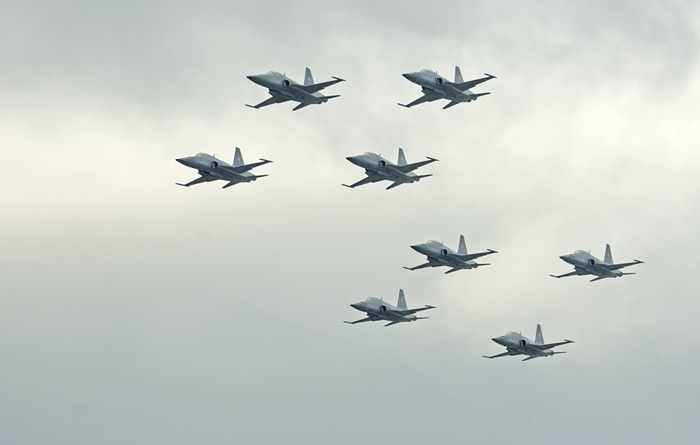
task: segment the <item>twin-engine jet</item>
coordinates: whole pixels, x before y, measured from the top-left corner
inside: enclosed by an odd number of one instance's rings
[[[604,260],[602,261],[583,250],[578,250],[572,254],[560,256],[562,260],[574,266],[575,270],[572,272],[557,276],[549,275],[556,278],[580,275],[593,275],[598,276],[590,281],[592,282],[607,278],[616,278],[625,275],[630,275],[636,273],[624,273],[618,270],[628,266],[644,263],[642,261],[636,260],[626,263],[614,264],[609,243],[607,243]]]
[[[480,257],[499,252],[489,249],[485,252],[468,254],[465,241],[464,236],[460,235],[459,247],[457,252],[447,247],[442,243],[437,241],[428,241],[428,243],[411,246],[411,248],[418,252],[427,256],[428,262],[424,264],[410,268],[404,267],[405,269],[414,270],[430,267],[437,267],[446,266],[452,268],[444,274],[448,274],[459,270],[476,268],[480,266],[491,265],[487,263],[478,264],[472,260]]]
[[[254,106],[245,104],[250,107],[258,109],[269,105],[291,101],[299,102],[300,104],[293,108],[293,112],[312,104],[321,104],[327,102],[329,99],[339,97],[339,95],[325,96],[319,92],[327,87],[344,81],[344,79],[333,77],[334,80],[315,84],[310,69],[306,67],[304,85],[299,84],[293,80],[280,73],[271,71],[265,74],[247,76],[247,78],[257,84],[269,89],[269,93],[272,97]]]
[[[567,340],[561,342],[545,344],[543,337],[541,327],[538,323],[536,334],[536,338],[534,342],[521,334],[512,331],[500,337],[492,338],[494,342],[507,348],[507,352],[492,356],[482,356],[490,359],[507,356],[524,355],[529,356],[521,361],[525,361],[540,357],[547,357],[556,354],[561,354],[566,352],[555,352],[550,349],[564,344],[573,343],[573,341]]]
[[[468,90],[480,84],[497,77],[485,73],[486,77],[464,82],[460,69],[457,65],[455,68],[455,81],[451,82],[435,72],[428,70],[423,70],[418,72],[402,74],[406,79],[422,87],[423,96],[412,102],[406,105],[398,103],[398,105],[408,108],[426,102],[430,102],[445,98],[451,102],[442,108],[446,109],[464,102],[470,102],[477,99],[478,97],[490,94],[489,92],[475,94]]]
[[[371,297],[364,301],[349,305],[362,312],[366,313],[368,317],[366,318],[351,322],[344,321],[345,323],[352,324],[360,323],[370,321],[390,321],[385,327],[404,322],[411,322],[420,319],[426,319],[430,317],[417,317],[414,313],[434,308],[434,306],[425,305],[425,307],[416,309],[407,309],[406,301],[404,296],[404,292],[400,288],[397,306],[393,306],[377,298]]]
[[[233,166],[211,155],[204,153],[200,153],[194,156],[176,159],[176,161],[188,167],[197,169],[200,177],[186,184],[177,183],[177,185],[188,187],[192,185],[219,180],[229,181],[223,189],[242,182],[249,182],[254,181],[258,178],[267,176],[269,175],[254,175],[248,171],[262,165],[273,162],[265,159],[260,159],[261,162],[246,165],[244,163],[240,149],[236,146]]]
[[[351,185],[341,184],[347,187],[352,188],[371,183],[387,180],[394,183],[386,188],[388,190],[403,184],[417,182],[422,178],[432,176],[432,174],[422,175],[417,175],[411,172],[420,167],[438,160],[428,157],[428,160],[410,164],[407,164],[403,149],[399,148],[398,161],[396,165],[379,155],[369,152],[362,155],[348,157],[345,159],[358,166],[364,168],[367,177]]]

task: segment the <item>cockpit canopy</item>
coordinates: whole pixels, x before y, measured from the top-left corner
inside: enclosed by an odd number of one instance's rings
[[[574,253],[577,254],[588,254],[588,252],[583,250],[578,250]]]

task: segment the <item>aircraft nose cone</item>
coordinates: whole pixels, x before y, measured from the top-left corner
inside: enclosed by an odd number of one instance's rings
[[[413,83],[418,83],[418,76],[415,74],[417,73],[406,73],[401,75]]]
[[[356,304],[350,304],[350,306],[358,310],[361,310],[360,305],[359,303],[354,303]]]
[[[248,79],[257,84],[262,85],[260,75],[249,75],[251,76],[246,76]]]
[[[176,161],[184,165],[187,165],[187,159],[189,158],[177,158]]]
[[[351,157],[346,157],[347,160],[352,163],[356,165],[358,164],[358,161],[356,156],[349,156]]]
[[[419,250],[421,246],[419,245],[412,245],[414,246],[410,246],[413,250],[417,251],[421,251]]]

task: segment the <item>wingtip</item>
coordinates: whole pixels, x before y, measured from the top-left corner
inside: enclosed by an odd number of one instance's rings
[[[176,183],[176,185],[182,186],[184,187],[188,187],[186,184]]]
[[[264,162],[267,163],[273,163],[273,161],[261,158],[259,158],[259,160]]]
[[[402,103],[397,103],[397,105],[402,106],[400,107],[411,108],[407,105],[401,104]]]
[[[352,189],[353,187],[350,185],[345,184],[341,184],[341,185]]]
[[[493,79],[497,78],[497,77],[487,73],[484,73],[485,75]]]
[[[494,358],[492,357],[486,356],[482,356],[483,358],[492,359]]]
[[[555,276],[550,274],[549,276],[552,277],[557,278],[561,278],[559,276]]]
[[[403,268],[407,270],[414,271],[414,269],[407,267],[404,266]]]
[[[432,161],[436,162],[440,161],[438,159],[430,157],[425,157],[428,159]]]
[[[341,82],[345,81],[347,80],[338,77],[332,76],[332,78]]]
[[[252,105],[246,104],[245,105],[245,106],[255,109],[260,109],[257,107]]]
[[[488,249],[486,250],[492,253],[499,253],[499,252],[492,249]]]

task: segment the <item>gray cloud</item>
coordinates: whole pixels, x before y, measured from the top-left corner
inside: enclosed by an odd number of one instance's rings
[[[4,217],[0,222],[0,343],[3,374],[0,437],[11,443],[357,443],[465,443],[693,442],[698,392],[689,384],[698,372],[696,277],[698,242],[697,116],[697,7],[689,2],[657,3],[553,2],[435,2],[429,6],[399,2],[72,3],[8,4],[0,12],[0,202]],[[474,103],[443,111],[434,103],[406,111],[394,103],[419,97],[419,90],[399,74],[429,67],[449,77],[457,63],[468,78],[487,71],[499,77],[477,89],[494,93]],[[242,105],[263,100],[267,94],[244,76],[276,69],[300,80],[307,65],[318,81],[339,75],[349,81],[333,87],[335,102],[294,112],[286,104],[255,111]],[[183,190],[173,184],[196,176],[173,160],[203,150],[229,160],[239,145],[246,160],[273,159],[262,180],[223,191],[211,184]],[[434,177],[387,192],[377,185],[351,191],[339,186],[364,174],[342,158],[372,150],[394,159],[402,146],[410,161],[433,155],[441,161],[426,168]],[[423,260],[407,246],[435,238],[454,246],[463,233],[470,249],[496,248],[491,267],[445,276],[438,270],[410,272],[401,269]],[[616,260],[644,259],[635,276],[592,284],[582,279],[554,280],[547,275],[569,270],[557,257],[583,247],[599,257],[609,241]],[[393,302],[404,287],[409,305],[435,304],[429,320],[407,326],[347,326],[340,322],[359,316],[348,304],[373,295]],[[566,355],[524,363],[517,360],[486,361],[479,356],[499,351],[489,339],[512,329],[532,337],[539,322],[547,339],[572,338]]]

